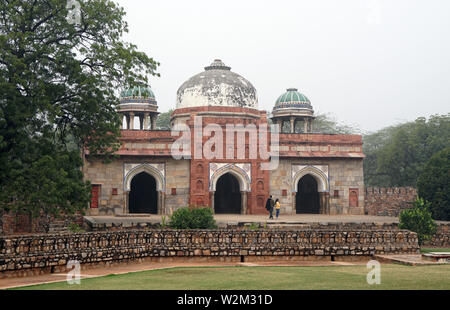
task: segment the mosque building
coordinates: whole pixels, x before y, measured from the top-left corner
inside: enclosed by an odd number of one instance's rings
[[[314,132],[314,111],[310,100],[295,88],[290,88],[277,99],[270,114],[258,109],[258,99],[256,90],[249,81],[234,72],[220,60],[215,60],[210,66],[181,85],[177,92],[176,107],[171,116],[171,130],[156,130],[156,122],[159,113],[155,93],[150,87],[136,87],[122,92],[118,112],[124,119],[120,140],[121,146],[112,162],[107,163],[85,151],[84,176],[92,185],[92,200],[87,215],[117,215],[170,214],[178,208],[188,206],[208,206],[217,214],[267,214],[265,203],[269,196],[280,199],[282,209],[280,214],[364,214],[364,194],[362,137],[358,135],[327,134]],[[260,134],[270,124],[274,124],[268,135]],[[245,131],[253,128],[260,130],[255,134]],[[182,156],[174,156],[174,150],[181,151]],[[261,156],[265,149],[268,156]],[[205,149],[214,155],[203,153]],[[234,128],[234,132],[229,133],[229,128]]]

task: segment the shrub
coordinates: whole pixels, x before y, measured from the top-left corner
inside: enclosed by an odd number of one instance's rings
[[[78,224],[74,223],[70,223],[67,228],[68,228],[68,230],[72,233],[82,233],[86,231],[82,229]]]
[[[160,226],[162,229],[165,229],[167,225],[166,220],[166,216],[162,216],[162,220]]]
[[[423,245],[423,241],[428,240],[431,236],[435,234],[437,225],[432,218],[432,214],[430,210],[430,203],[426,201],[421,198],[417,198],[417,199],[414,203],[414,208],[405,210],[400,214],[399,219],[400,222],[399,227],[401,229],[405,229],[410,230],[417,233],[419,241],[419,245]]]
[[[203,207],[204,208],[200,208],[192,209],[188,207],[177,209],[170,218],[169,227],[176,229],[213,229],[217,227],[213,215],[212,209]]]
[[[259,229],[260,226],[259,223],[252,223],[247,227],[251,230],[255,230]]]

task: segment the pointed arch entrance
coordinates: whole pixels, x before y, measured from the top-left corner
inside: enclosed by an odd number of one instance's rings
[[[318,189],[318,184],[314,177],[308,174],[301,178],[298,182],[296,198],[296,214],[320,214],[320,201]]]
[[[164,174],[160,171],[165,171],[162,169],[158,169],[157,164],[130,164],[131,168],[125,165],[124,182],[124,191],[125,197],[124,214],[136,213],[155,214],[167,214],[164,205],[165,197],[164,193],[165,189],[165,179]],[[138,202],[142,200],[147,202]],[[154,205],[156,203],[156,211]]]
[[[214,197],[214,206],[216,214],[242,214],[242,200],[239,181],[234,175],[230,173],[226,173],[220,177],[217,181],[216,185],[216,189]]]
[[[158,194],[156,186],[156,179],[149,174],[145,172],[141,172],[133,177],[130,185],[131,189],[129,195],[129,213],[134,214],[158,214]]]
[[[251,171],[251,164],[223,164],[223,166],[213,170],[210,169],[210,183],[211,201],[212,207],[215,213],[247,214],[248,210],[247,208],[248,194],[251,190],[251,176],[248,171]],[[233,197],[232,203],[234,207],[228,209],[224,207],[227,203],[227,199],[231,199]],[[226,198],[216,198],[216,195],[218,195]],[[215,204],[219,202],[219,207]],[[238,193],[240,197],[238,201]],[[225,188],[225,194],[223,191]]]
[[[330,202],[329,192],[328,167],[326,166],[312,166],[304,165],[306,166],[297,165],[292,172],[292,192],[295,192],[295,199],[293,199],[293,213],[300,214],[304,213],[307,214],[329,214],[330,210],[329,208]]]

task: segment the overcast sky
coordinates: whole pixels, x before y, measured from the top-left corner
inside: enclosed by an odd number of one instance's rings
[[[413,120],[419,117],[450,112],[450,0],[319,0],[297,1],[203,0],[176,1],[166,0],[116,0],[127,12],[126,20],[129,24],[129,32],[124,38],[161,63],[159,70],[161,77],[150,77],[150,84],[155,93],[161,113],[175,107],[176,93],[179,86],[190,77],[200,72],[216,58],[222,59],[232,70],[249,80],[257,89],[260,109],[271,111],[276,100],[287,88],[295,87],[310,99],[316,112],[329,113],[345,124],[356,125],[363,131],[373,131],[396,123]]]

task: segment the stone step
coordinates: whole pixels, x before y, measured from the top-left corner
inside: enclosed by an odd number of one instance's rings
[[[414,266],[421,265],[433,265],[446,264],[450,264],[450,261],[446,262],[441,262],[435,261],[425,260],[421,254],[410,254],[380,255],[378,254],[373,256],[375,260],[377,260],[383,263],[396,263],[404,265]]]
[[[436,262],[441,263],[450,263],[450,252],[430,252],[432,253],[423,254],[422,257],[424,260]]]

